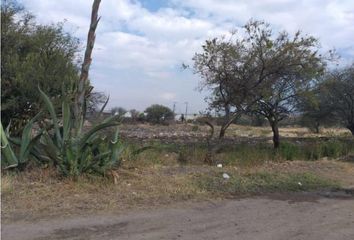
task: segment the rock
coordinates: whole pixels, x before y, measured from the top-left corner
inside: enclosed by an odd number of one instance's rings
[[[218,169],[219,168],[222,168],[222,164],[217,164]]]
[[[227,173],[223,173],[223,178],[225,179],[229,179],[230,177]]]

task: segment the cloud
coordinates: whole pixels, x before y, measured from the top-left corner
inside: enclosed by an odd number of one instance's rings
[[[165,100],[174,100],[176,98],[176,94],[174,93],[167,92],[162,94],[161,93],[161,98]]]
[[[108,107],[120,106],[142,110],[147,106],[156,103],[160,103],[171,106],[173,101],[184,102],[188,101],[192,112],[197,112],[207,106],[203,100],[205,94],[194,91],[198,84],[198,78],[189,71],[182,71],[180,67],[183,62],[191,65],[191,59],[196,51],[201,51],[201,45],[206,39],[227,34],[229,30],[242,26],[251,18],[265,20],[273,26],[275,31],[284,29],[291,32],[301,29],[305,33],[318,37],[326,50],[334,47],[344,56],[347,61],[354,58],[354,2],[350,0],[309,0],[305,1],[291,0],[185,0],[170,0],[165,2],[164,6],[156,7],[152,12],[137,0],[105,0],[101,2],[100,13],[102,17],[98,27],[90,77],[96,89],[111,94],[111,100]],[[38,0],[22,0],[27,9],[34,13],[41,23],[50,23],[67,20],[66,28],[85,42],[91,10],[92,1],[84,0],[62,0],[58,1]]]

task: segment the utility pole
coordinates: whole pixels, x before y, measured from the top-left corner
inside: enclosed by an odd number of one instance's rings
[[[175,115],[176,106],[177,102],[173,102],[173,112]]]
[[[187,120],[188,108],[188,102],[185,102],[186,107],[185,110],[185,117]]]

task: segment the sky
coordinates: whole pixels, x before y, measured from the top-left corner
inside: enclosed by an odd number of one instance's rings
[[[127,109],[136,109],[141,111],[151,104],[162,104],[172,108],[176,103],[176,112],[183,112],[187,101],[190,113],[196,113],[208,107],[204,100],[208,93],[196,91],[200,78],[190,70],[182,70],[182,63],[192,65],[192,58],[195,53],[201,51],[201,45],[208,39],[228,34],[230,30],[240,28],[250,19],[263,20],[270,23],[275,32],[283,30],[293,33],[300,29],[305,33],[319,38],[324,51],[335,48],[342,57],[342,62],[348,62],[354,59],[354,0],[164,0],[102,0],[99,12],[101,19],[97,30],[96,43],[93,53],[93,60],[90,71],[90,78],[95,90],[106,94],[110,96],[109,108],[121,106]],[[37,21],[43,24],[48,24],[65,21],[65,29],[82,40],[82,49],[84,49],[90,19],[92,0],[20,0],[25,7],[37,17]]]

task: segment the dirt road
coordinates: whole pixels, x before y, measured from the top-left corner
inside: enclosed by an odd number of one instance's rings
[[[143,239],[149,240],[166,239],[236,239],[249,240],[253,239],[272,240],[296,239],[313,240],[317,239],[340,240],[354,240],[354,198],[342,199],[320,198],[313,196],[294,195],[290,196],[282,195],[271,196],[273,197],[263,197],[195,203],[186,203],[155,210],[147,210],[120,215],[103,215],[65,219],[54,219],[45,221],[8,223],[2,225],[2,240],[63,239],[72,239],[79,240],[98,239],[102,240],[115,239],[119,240],[132,239],[136,240]]]

